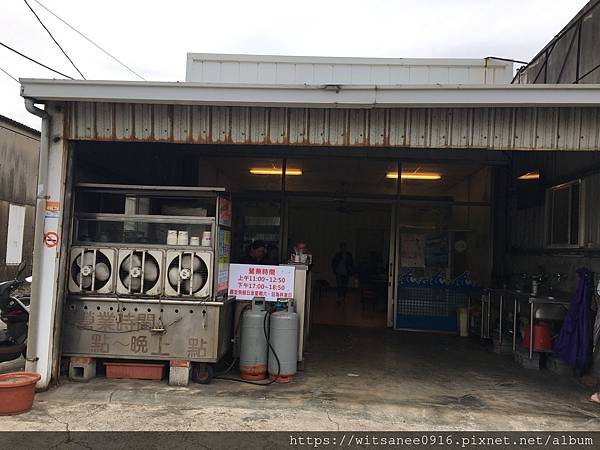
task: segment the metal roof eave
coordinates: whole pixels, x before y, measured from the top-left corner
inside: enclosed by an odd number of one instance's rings
[[[300,107],[331,108],[416,107],[511,107],[600,106],[600,85],[549,85],[545,84],[517,85],[394,85],[390,86],[304,85],[268,85],[163,82],[102,81],[36,79],[21,79],[21,96],[39,101],[97,102],[233,106]]]
[[[210,61],[241,63],[249,62],[254,63],[278,63],[301,64],[323,64],[366,65],[388,66],[392,65],[417,66],[431,66],[460,67],[476,65],[487,66],[512,66],[511,62],[496,59],[492,57],[482,58],[389,58],[367,57],[311,56],[269,55],[236,54],[212,53],[205,53],[187,52],[187,61],[203,62]]]

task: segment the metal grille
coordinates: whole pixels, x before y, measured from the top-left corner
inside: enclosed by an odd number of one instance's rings
[[[463,290],[459,291],[454,289],[420,288],[401,288],[398,303],[398,314],[403,315],[432,316],[440,317],[449,316],[454,316],[457,308],[467,306],[469,297],[469,293]]]

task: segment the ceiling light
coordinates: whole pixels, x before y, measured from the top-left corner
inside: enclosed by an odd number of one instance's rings
[[[438,173],[426,172],[401,172],[401,179],[406,180],[439,180],[443,177]],[[398,172],[389,172],[386,174],[386,178],[393,179],[398,179]]]
[[[518,177],[519,180],[538,180],[540,179],[540,175],[539,171],[533,171],[524,174]]]
[[[254,175],[282,175],[282,168],[251,168],[250,173]],[[286,176],[299,176],[303,173],[301,169],[286,168]]]

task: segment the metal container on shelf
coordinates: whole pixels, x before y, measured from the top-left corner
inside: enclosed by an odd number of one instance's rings
[[[267,341],[265,333],[265,319],[267,312],[264,307],[264,302],[253,300],[251,307],[244,312],[241,319],[241,339],[240,360],[239,364],[241,377],[246,380],[258,381],[267,378]]]
[[[178,231],[177,241],[177,245],[184,246],[190,245],[189,244],[188,231]]]
[[[167,240],[166,244],[172,246],[177,245],[178,234],[177,230],[168,230],[167,235]]]
[[[281,383],[290,382],[297,371],[299,325],[298,314],[294,311],[291,302],[286,310],[278,311],[271,314],[270,321],[270,326],[268,364],[269,377]]]

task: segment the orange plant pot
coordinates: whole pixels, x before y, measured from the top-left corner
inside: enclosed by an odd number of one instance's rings
[[[15,372],[0,375],[0,415],[14,415],[23,413],[31,409],[35,394],[35,385],[40,379],[42,375],[32,372]]]

